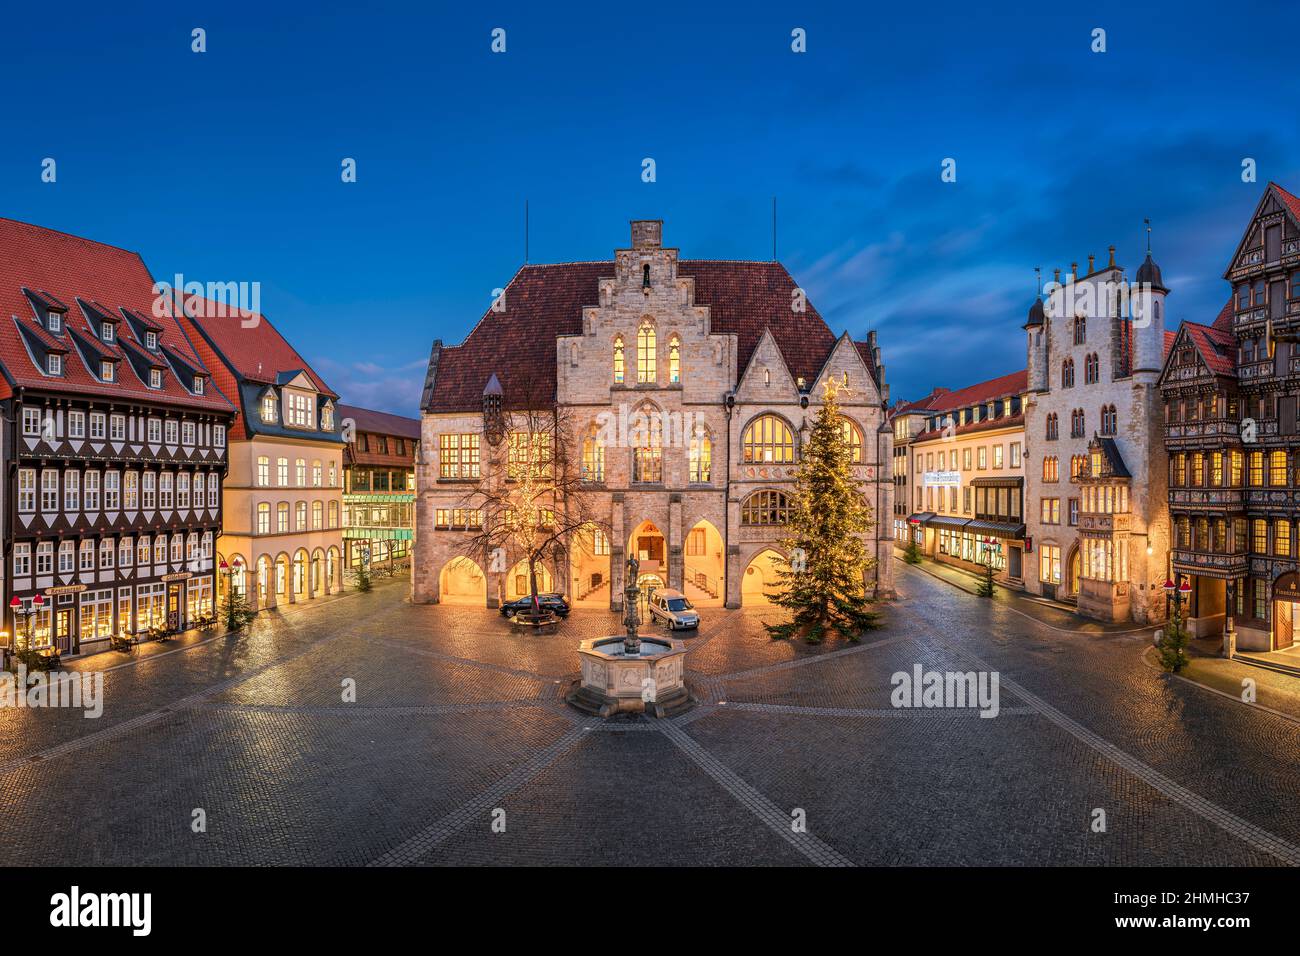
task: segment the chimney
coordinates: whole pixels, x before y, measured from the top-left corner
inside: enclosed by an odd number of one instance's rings
[[[632,249],[659,249],[662,244],[662,220],[632,220],[631,226]]]
[[[1088,274],[1091,275],[1095,270],[1095,254],[1089,254],[1088,259]]]
[[[1109,246],[1109,261],[1108,268],[1114,268],[1116,264],[1115,261],[1115,247],[1113,244]]]

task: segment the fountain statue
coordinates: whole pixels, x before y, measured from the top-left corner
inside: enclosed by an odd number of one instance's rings
[[[625,564],[624,617],[625,634],[586,640],[579,645],[581,675],[566,698],[570,704],[583,711],[605,717],[622,712],[643,713],[653,716],[671,716],[689,709],[694,703],[685,685],[684,674],[685,642],[666,636],[639,637],[639,562],[634,554]]]

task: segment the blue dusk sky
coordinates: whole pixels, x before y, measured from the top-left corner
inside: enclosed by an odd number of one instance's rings
[[[0,154],[0,214],[139,251],[157,278],[260,283],[262,309],[346,401],[414,415],[431,340],[458,343],[523,261],[523,201],[530,200],[532,262],[602,259],[627,242],[629,218],[664,218],[666,241],[688,258],[771,258],[770,197],[779,197],[779,256],[836,331],[879,332],[894,399],[967,384],[1024,366],[1023,323],[1037,264],[1048,274],[1114,245],[1131,275],[1144,253],[1143,217],[1151,217],[1172,318],[1210,321],[1229,293],[1220,275],[1267,181],[1300,191],[1294,40],[1300,15],[1290,3],[1036,4],[1000,12],[988,3],[679,5],[183,3],[12,5],[5,12],[4,110],[8,134]],[[357,183],[341,182],[342,158],[356,158]],[[192,28],[206,29],[207,53],[191,52]],[[793,28],[807,30],[807,53],[791,52]],[[57,159],[57,182],[41,182],[43,158]],[[506,29],[506,53],[491,53],[491,30]],[[1258,182],[1242,183],[1242,159],[1256,161]],[[643,158],[656,160],[657,182],[641,182]],[[956,159],[957,182],[941,182],[940,164]],[[1094,28],[1106,30],[1106,53],[1091,52]]]

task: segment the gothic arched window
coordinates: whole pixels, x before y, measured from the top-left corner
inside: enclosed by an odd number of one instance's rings
[[[680,341],[676,335],[672,335],[669,344],[669,381],[673,384],[681,383]]]
[[[652,384],[656,382],[656,335],[654,326],[650,321],[644,320],[639,328],[637,338],[637,380],[639,384]]]
[[[617,384],[622,384],[625,380],[625,365],[624,344],[621,336],[615,338],[614,343],[613,368],[613,381]]]
[[[787,464],[794,462],[794,447],[793,434],[788,423],[775,414],[764,414],[752,421],[742,434],[742,456],[744,463],[768,463]]]

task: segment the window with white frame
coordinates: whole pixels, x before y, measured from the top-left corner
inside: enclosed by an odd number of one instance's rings
[[[304,501],[298,501],[295,507],[295,530],[300,532],[307,530],[307,503]]]
[[[320,460],[315,460],[312,464],[312,485],[315,487],[321,487],[322,483],[322,466]]]
[[[270,534],[270,507],[269,503],[261,503],[257,505],[257,516],[256,525],[258,534]]]
[[[163,384],[163,373],[161,369],[154,368],[150,369],[149,384],[151,388],[157,389],[161,389]]]
[[[165,422],[165,440],[167,444],[176,444],[178,439],[178,422],[174,419],[167,419]]]
[[[120,473],[114,470],[104,472],[104,510],[112,512],[120,509]]]
[[[99,565],[101,569],[108,569],[114,567],[115,544],[112,539],[106,538],[101,541],[100,546]]]
[[[205,558],[211,558],[213,554],[213,532],[209,531],[203,533],[201,541],[201,555]]]
[[[80,554],[79,567],[81,571],[93,571],[95,568],[95,549],[94,542],[88,539],[83,539],[80,544]]]
[[[200,510],[204,507],[205,501],[204,493],[205,481],[205,477],[203,473],[196,472],[193,477],[193,484],[194,506],[195,510]]]
[[[182,444],[186,446],[193,446],[195,443],[195,423],[191,421],[184,421],[182,428]]]
[[[53,542],[38,542],[36,553],[36,573],[39,575],[47,575],[53,573],[53,561],[54,547]]]
[[[47,312],[47,329],[52,333],[57,334],[61,333],[63,324],[62,313],[52,310]]]
[[[218,478],[216,473],[208,476],[208,509],[215,511],[218,506],[218,495],[219,491]]]
[[[104,440],[106,433],[106,417],[103,413],[93,412],[90,415],[90,438],[93,440]]]
[[[105,382],[111,382],[115,381],[115,373],[116,363],[110,360],[101,360],[101,380]]]
[[[157,349],[158,343],[157,333],[153,331],[147,331],[145,339],[146,348],[152,351]]]
[[[65,574],[72,573],[75,569],[75,547],[74,542],[68,540],[60,543],[58,554],[58,569],[61,574]]]
[[[162,442],[162,421],[151,417],[148,421],[147,428],[148,442],[156,444]]]
[[[289,392],[288,424],[301,428],[315,428],[314,401],[312,396],[299,392]]]
[[[139,476],[137,472],[129,471],[124,474],[123,483],[123,500],[124,508],[129,511],[137,510],[139,506]]]
[[[115,340],[115,328],[113,323],[109,322],[101,322],[101,338],[106,343],[113,343]]]
[[[172,534],[170,545],[170,560],[174,563],[179,563],[182,559],[182,551],[184,544],[184,537],[179,533]]]
[[[181,510],[186,510],[189,508],[190,496],[190,477],[188,473],[182,472],[177,474],[176,479],[176,490],[177,508]]]
[[[289,505],[286,503],[281,503],[277,505],[277,533],[286,533],[291,529],[289,528],[290,516]]]
[[[213,444],[217,447],[225,447],[226,431],[224,425],[215,425],[213,428]]]
[[[277,419],[276,398],[273,393],[268,392],[262,399],[261,404],[261,417],[264,423],[275,423]]]
[[[282,487],[289,484],[288,458],[281,457],[277,459],[277,484]]]
[[[19,543],[14,545],[13,570],[14,577],[25,577],[30,574],[31,566],[31,553],[30,544],[24,543]]]
[[[165,564],[167,557],[167,536],[164,534],[159,534],[154,538],[153,555],[155,564]]]
[[[307,475],[305,459],[299,458],[296,459],[295,468],[296,483],[298,487],[306,487],[306,475]]]
[[[205,392],[205,377],[197,375],[194,378],[194,393],[198,395],[203,395]]]
[[[126,427],[125,416],[119,414],[115,414],[110,417],[110,439],[114,441],[124,441],[126,437]]]
[[[47,373],[52,376],[58,376],[62,374],[62,356],[58,353],[50,352],[47,356]]]
[[[18,472],[18,513],[34,513],[36,509],[36,471],[32,468],[21,468]]]
[[[84,482],[83,494],[85,511],[89,513],[98,512],[100,505],[100,472],[91,470],[86,472]]]
[[[80,473],[72,468],[64,472],[64,507],[67,512],[77,512],[80,507]]]
[[[146,510],[151,510],[155,508],[156,504],[155,486],[156,484],[156,473],[147,471],[142,474],[142,507]]]
[[[270,475],[269,471],[270,465],[269,457],[265,456],[259,456],[257,460],[257,485],[264,487],[269,486],[270,482]]]
[[[173,474],[169,472],[162,472],[159,477],[159,508],[166,510],[172,509],[173,504]]]
[[[23,409],[22,421],[23,433],[26,436],[39,436],[41,433],[42,421],[42,409],[26,406]]]
[[[143,535],[138,539],[137,546],[137,564],[141,566],[149,565],[150,561],[150,539],[148,535]]]
[[[51,469],[44,469],[41,474],[41,511],[45,514],[57,513],[59,509],[59,474],[57,470]]]
[[[119,543],[118,552],[118,565],[123,568],[131,566],[133,562],[134,548],[133,541],[129,538],[122,538]]]
[[[85,437],[85,416],[83,412],[77,411],[71,411],[68,415],[68,437],[80,439]]]

